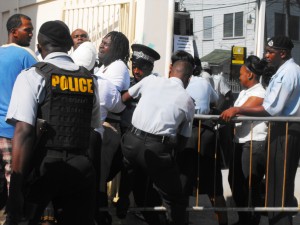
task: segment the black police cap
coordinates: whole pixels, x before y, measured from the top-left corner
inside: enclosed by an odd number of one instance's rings
[[[160,59],[160,55],[153,49],[147,46],[140,44],[132,44],[131,47],[133,53],[132,54],[132,61],[141,59],[151,63],[154,64],[154,60],[155,61]]]
[[[67,47],[69,50],[73,45],[73,40],[72,40],[68,26],[63,22],[58,20],[54,20],[56,21],[50,21],[46,22],[40,27],[39,34],[43,34],[52,45],[62,47]]]
[[[290,38],[282,35],[281,35],[270,38],[267,42],[267,46],[272,47],[270,48],[280,49],[284,49],[291,50],[294,46],[294,45]]]

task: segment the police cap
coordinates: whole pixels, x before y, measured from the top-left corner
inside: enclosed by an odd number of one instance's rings
[[[50,21],[46,22],[40,27],[39,34],[42,34],[53,46],[64,47],[68,48],[69,50],[73,45],[73,40],[72,40],[68,26],[63,22],[58,20],[54,20],[56,21]]]
[[[149,63],[154,64],[154,60],[155,61],[160,59],[160,55],[153,49],[144,45],[140,44],[133,44],[131,45],[132,51],[132,61],[136,61],[140,60],[146,62],[144,63]]]
[[[294,46],[294,45],[290,38],[282,35],[281,35],[270,38],[267,42],[267,46],[272,47],[270,48],[281,49],[291,50]]]

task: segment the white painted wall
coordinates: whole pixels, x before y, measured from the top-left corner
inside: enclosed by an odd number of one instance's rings
[[[172,48],[174,16],[174,0],[138,0],[137,11],[136,17],[137,19],[135,34],[135,43],[144,44],[153,48],[160,54],[161,58],[160,60],[155,62],[154,71],[158,73],[162,76],[167,76],[168,74],[171,55]]]
[[[30,48],[35,51],[36,49],[36,42],[37,44],[36,38],[37,32],[42,24],[43,23],[50,20],[62,20],[63,10],[64,1],[62,0],[52,1],[54,0],[25,0],[21,1],[13,0],[8,1],[6,0],[0,0],[0,23],[2,26],[0,37],[0,45],[6,43],[7,39],[6,22],[10,16],[16,13],[20,13],[24,14],[28,16],[32,19],[32,23],[34,27],[34,37],[31,42]]]
[[[133,41],[129,44],[138,43],[148,45],[160,53],[161,59],[155,63],[154,71],[163,76],[168,74],[169,65],[171,54],[173,35],[174,0],[130,0],[130,2],[136,4],[136,18],[134,14],[129,20],[135,22],[129,25],[128,21],[123,25],[129,27],[125,29],[133,30],[133,36],[128,39]],[[34,37],[32,40],[30,48],[35,51],[36,49],[36,35],[41,24],[49,20],[67,20],[63,13],[65,1],[68,5],[71,1],[59,0],[0,0],[0,24],[2,24],[2,28],[0,36],[0,44],[6,43],[7,39],[7,32],[5,26],[8,18],[13,14],[19,12],[27,15],[31,17],[34,28]],[[117,4],[126,1],[124,0],[115,1],[103,0],[74,0],[71,3],[76,3],[78,7],[84,7],[84,3],[95,4],[103,3],[104,2],[108,4],[112,3]],[[78,16],[79,20],[82,20],[82,27],[92,32],[95,28],[87,25],[87,16],[83,16],[79,9],[78,12]],[[102,35],[92,35],[97,37],[93,42],[98,43],[96,39],[104,36]],[[71,32],[73,28],[73,24],[69,24]],[[129,9],[127,17],[131,16]],[[105,17],[106,14],[102,15]]]
[[[232,45],[238,46],[247,47],[248,54],[254,54],[255,44],[255,10],[256,4],[251,0],[238,0],[240,1],[225,0],[221,1],[217,0],[185,0],[184,5],[187,11],[191,13],[191,18],[193,18],[194,24],[194,37],[196,44],[198,53],[200,58],[210,53],[215,49],[231,50]],[[244,36],[240,38],[223,38],[223,23],[224,14],[231,13],[241,12],[242,10],[244,13],[244,28],[243,32]],[[203,40],[203,17],[212,15],[213,25],[213,38],[210,40]],[[251,23],[247,23],[247,18],[248,20],[250,14],[253,19]]]

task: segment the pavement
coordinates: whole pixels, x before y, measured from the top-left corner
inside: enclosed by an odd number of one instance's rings
[[[189,211],[189,224],[201,225],[218,225],[217,219],[213,211]],[[113,218],[112,225],[148,225],[141,219],[141,215],[136,213],[135,211],[129,212],[125,219],[121,220],[116,217],[114,207],[110,212]],[[226,200],[227,207],[234,207],[233,201],[231,197],[231,193],[229,185],[227,180],[228,174],[228,169],[222,170],[224,192],[224,196]],[[300,166],[297,171],[295,182],[295,196],[300,204]],[[231,225],[238,221],[238,217],[237,212],[231,211],[227,211],[228,219],[228,225]],[[212,206],[207,195],[199,195],[199,205],[206,207],[212,207]],[[300,225],[300,213],[298,212],[293,218],[293,225]],[[269,225],[268,220],[266,216],[261,216],[261,220],[259,225]],[[195,197],[190,197],[190,207],[195,206]],[[298,210],[300,211],[300,205]]]

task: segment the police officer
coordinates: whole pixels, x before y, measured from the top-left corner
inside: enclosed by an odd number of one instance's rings
[[[144,78],[152,73],[154,66],[154,62],[160,59],[160,56],[158,52],[157,52],[153,49],[145,45],[141,44],[132,44],[131,46],[132,52],[131,63],[131,69],[133,77],[131,77],[130,82],[130,87],[142,80]],[[126,133],[125,132],[131,125],[131,123],[132,115],[138,101],[138,99],[132,99],[128,104],[127,102],[127,106],[125,110],[122,114],[121,123],[121,127],[122,133]]]
[[[151,74],[153,70],[154,66],[154,62],[160,59],[160,54],[153,49],[145,45],[141,44],[134,44],[131,46],[132,52],[131,63],[131,69],[133,77],[131,77],[130,85],[132,86]],[[148,174],[142,171],[138,171],[140,172],[135,174],[133,189],[133,194],[136,205],[140,207],[149,206],[158,206],[162,204],[161,199],[157,192],[153,187],[153,183],[150,180]],[[119,199],[116,205],[117,207],[116,213],[119,218],[125,218],[129,205],[129,201],[130,187],[128,186],[127,175],[127,171],[126,167],[122,168],[121,175],[120,185],[119,190]],[[132,116],[137,104],[139,99],[133,99],[126,104],[126,109],[122,112],[121,121],[121,129],[123,133],[128,129],[131,125]],[[165,218],[164,213],[142,212],[145,219],[148,224],[158,225],[165,222]]]
[[[132,97],[136,98],[141,97],[133,115],[132,122],[132,127],[126,132],[121,141],[122,152],[130,170],[128,180],[131,184],[134,172],[142,170],[147,173],[161,196],[170,214],[171,224],[183,225],[186,203],[181,184],[179,172],[175,161],[173,157],[173,150],[178,151],[182,149],[191,133],[192,129],[192,122],[195,108],[193,101],[185,90],[187,86],[194,67],[189,62],[183,61],[178,61],[173,65],[169,79],[150,75],[139,82],[128,90],[121,98],[125,101]]]
[[[95,171],[93,165],[87,155],[89,145],[94,146],[90,142],[90,138],[97,141],[98,134],[92,132],[90,136],[91,128],[97,128],[100,124],[100,107],[96,82],[85,68],[75,65],[67,53],[73,44],[68,27],[61,21],[49,21],[42,25],[38,34],[38,50],[46,63],[37,64],[28,70],[21,73],[16,80],[7,116],[7,122],[14,124],[16,128],[13,143],[12,174],[9,200],[7,206],[8,217],[6,224],[17,224],[23,215],[23,206],[30,206],[27,216],[30,224],[38,224],[41,214],[51,200],[55,209],[61,208],[60,213],[55,216],[59,224],[74,224],[78,225],[93,224],[95,201]],[[44,133],[37,149],[33,148],[35,137],[35,129],[37,118],[41,118],[47,121],[47,129]]]
[[[278,70],[272,77],[266,91],[265,97],[262,105],[255,107],[233,107],[220,115],[225,121],[229,121],[234,116],[238,114],[254,116],[300,116],[300,67],[294,61],[292,57],[291,51],[294,45],[290,38],[283,36],[275,36],[268,40],[265,49],[265,57],[269,65],[274,67]],[[267,207],[298,206],[297,201],[294,196],[294,182],[300,156],[299,145],[300,147],[300,123],[294,122],[290,122],[288,128],[288,135],[286,136],[286,122],[280,122],[276,123],[271,123],[269,170],[268,178]],[[281,212],[269,212],[269,225],[289,225],[293,224],[291,213]],[[287,147],[289,151],[285,152],[286,137],[288,141]],[[286,167],[286,175],[284,173]]]

